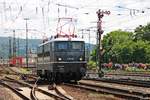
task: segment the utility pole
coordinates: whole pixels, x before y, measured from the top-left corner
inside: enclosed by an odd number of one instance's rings
[[[15,34],[15,30],[13,30],[13,57],[16,57],[16,41]]]
[[[88,29],[87,30],[89,33],[88,32],[89,38],[88,42],[89,40],[88,50],[88,61],[90,61],[91,56],[90,55],[91,51],[90,53],[91,48],[90,37],[91,39],[90,34],[90,29]]]
[[[103,75],[103,73],[101,69],[102,58],[101,53],[101,35],[103,34],[102,25],[102,19],[106,13],[106,15],[109,15],[110,13],[110,11],[104,11],[100,9],[96,12],[98,17],[97,26],[97,38],[98,36],[97,41],[98,45],[97,50],[97,54],[98,58],[97,56],[98,60],[99,73],[99,77],[102,77]]]
[[[3,5],[4,12],[4,16],[5,22],[7,19],[7,17],[6,14],[7,16],[6,11],[6,4],[5,0],[4,0]]]
[[[82,40],[84,38],[83,33],[83,31],[85,30],[81,29],[82,33]]]
[[[12,55],[12,46],[11,41],[11,37],[9,37],[9,59],[11,59]]]
[[[83,33],[84,35],[84,31],[89,32],[85,34],[88,34],[88,43],[89,43],[87,47],[87,61],[89,61],[91,57],[90,55],[91,51],[91,33],[90,35],[91,30],[89,29],[83,29],[79,30],[82,32],[82,40],[84,37]]]
[[[26,19],[26,65],[28,69],[28,25],[27,20],[28,22],[29,18],[24,18],[25,21]]]
[[[18,47],[17,45],[18,51],[18,58],[20,54],[20,49],[19,51],[20,47],[20,44],[19,46],[20,40],[19,42],[19,37],[18,35],[17,43]]]

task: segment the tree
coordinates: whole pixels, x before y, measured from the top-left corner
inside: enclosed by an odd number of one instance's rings
[[[126,60],[124,59],[128,57],[127,51],[128,53],[132,51],[128,48],[128,47],[130,43],[132,43],[133,38],[133,34],[132,32],[128,32],[120,30],[116,30],[118,31],[114,31],[109,33],[103,37],[102,46],[105,51],[104,56],[103,54],[103,59],[105,59],[105,62],[108,62],[110,58],[111,60],[112,58],[113,62],[120,62],[120,63],[124,61],[122,60]],[[125,57],[122,57],[123,56]],[[106,57],[108,58],[105,58]]]
[[[120,30],[114,31],[111,32],[105,35],[102,40],[102,50],[101,48],[102,63],[107,63],[111,60],[113,63],[129,63],[133,62],[142,63],[150,63],[150,36],[149,38],[150,32],[150,24],[146,25],[148,26],[140,26],[135,29],[136,33],[128,32]],[[96,61],[96,48],[92,53],[92,60],[95,61]]]
[[[149,42],[144,41],[140,40],[138,41],[136,41],[134,45],[134,51],[132,57],[133,57],[133,61],[139,63],[141,62],[142,63],[150,62],[150,50],[149,52],[150,48]]]
[[[150,41],[150,23],[146,24],[148,25],[143,26],[141,25],[135,29],[135,36],[134,34],[135,41],[140,40],[145,40],[143,41],[147,40],[145,41]]]
[[[91,59],[92,61],[96,61],[96,52],[97,52],[96,48],[92,51],[91,55]]]

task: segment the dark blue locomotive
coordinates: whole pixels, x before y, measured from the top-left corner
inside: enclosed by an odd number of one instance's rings
[[[75,36],[71,38],[59,36],[57,36],[48,41],[39,45],[38,48],[37,53],[38,51],[37,68],[37,75],[41,77],[42,78],[48,79],[50,81],[68,81],[73,80],[77,81],[84,77],[86,73],[86,69],[85,52],[85,44],[83,40],[81,39],[76,38]]]

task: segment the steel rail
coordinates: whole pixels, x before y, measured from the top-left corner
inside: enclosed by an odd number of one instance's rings
[[[131,72],[133,73],[130,72],[128,73],[105,73],[104,76],[112,76],[110,75],[114,76],[118,76],[116,75],[121,76],[133,76],[146,77],[150,77],[150,73],[137,73]],[[87,75],[94,74],[99,74],[97,73],[91,72],[87,72]]]
[[[55,90],[57,94],[65,98],[67,99],[65,100],[73,100],[73,96],[72,98],[71,96],[66,94],[62,92],[62,89],[61,91],[57,85],[55,89]]]
[[[85,78],[82,80],[90,80],[102,82],[114,83],[121,84],[134,86],[145,87],[150,88],[150,81],[134,80],[130,79],[114,79],[100,78]]]
[[[4,80],[0,80],[0,84],[1,84],[6,87],[10,89],[15,93],[21,98],[24,100],[29,100],[31,99],[21,93],[16,89],[11,86],[12,85],[7,84]]]
[[[38,99],[35,94],[36,89],[35,91],[36,87],[37,89],[37,83],[39,79],[38,77],[33,87],[32,88],[30,93],[32,100],[38,100]]]
[[[104,74],[104,76],[111,76],[109,75],[118,76],[116,75],[121,76],[133,76],[146,77],[150,77],[150,74],[138,73],[126,73],[120,74],[122,73],[114,74],[116,73],[112,74],[114,73],[110,74],[112,73],[106,73],[108,74]]]
[[[42,89],[35,87],[32,85],[26,82],[14,79],[15,78],[8,77],[4,77],[11,80],[13,80],[18,83],[26,86],[33,89],[32,92],[33,90],[33,96],[35,96],[35,92],[34,94],[35,89],[40,92],[48,96],[50,96],[56,99],[63,100],[67,100],[67,99],[63,97],[53,93],[51,93]]]

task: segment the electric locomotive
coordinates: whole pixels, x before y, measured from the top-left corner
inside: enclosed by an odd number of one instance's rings
[[[64,36],[58,35],[54,37],[53,37],[49,40],[46,42],[39,45],[37,51],[37,57],[38,55],[37,64],[37,75],[41,77],[50,81],[68,81],[73,80],[77,81],[84,77],[86,73],[86,64],[87,62],[85,60],[85,42],[81,39],[77,38],[77,36],[75,35],[69,35],[71,36],[66,35]]]

